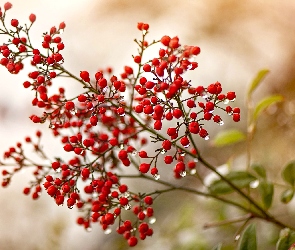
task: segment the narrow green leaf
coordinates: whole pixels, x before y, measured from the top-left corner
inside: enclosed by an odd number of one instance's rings
[[[247,172],[239,171],[233,171],[235,172],[231,172],[225,176],[226,178],[239,188],[241,188],[248,187],[250,183],[256,179],[254,176]],[[225,194],[230,193],[234,191],[232,187],[227,183],[220,179],[215,181],[209,186],[209,191],[214,194]]]
[[[253,119],[255,122],[261,113],[263,111],[271,105],[276,103],[279,102],[283,101],[283,97],[280,95],[272,95],[263,99],[258,103],[254,109],[253,115]]]
[[[265,168],[261,165],[257,164],[254,164],[251,166],[252,168],[259,176],[260,177],[264,179],[266,178],[266,172]]]
[[[239,243],[239,250],[255,250],[257,249],[256,234],[256,228],[254,224],[250,224],[244,231]]]
[[[262,70],[258,72],[258,73],[252,82],[249,88],[248,93],[248,95],[249,97],[258,86],[265,77],[269,72],[269,70],[265,69]]]
[[[290,228],[286,228],[281,230],[279,240],[277,242],[276,246],[276,250],[286,250],[290,248],[291,246],[295,241],[295,232],[289,229]]]
[[[270,208],[273,199],[274,189],[273,183],[265,181],[261,181],[259,185],[259,191],[261,195],[263,204],[265,209],[266,209]]]
[[[294,186],[295,182],[295,161],[292,161],[288,163],[285,167],[282,172],[282,177],[285,181],[293,186]]]
[[[222,244],[223,243],[219,243],[219,244],[212,248],[211,250],[221,250]]]
[[[217,147],[220,147],[230,145],[238,142],[243,141],[246,139],[246,135],[240,131],[235,129],[231,129],[233,130],[228,130],[219,132],[215,137],[213,140],[213,145]]]
[[[294,195],[294,190],[292,189],[286,189],[281,195],[281,202],[285,203],[285,204],[289,203],[292,199]]]

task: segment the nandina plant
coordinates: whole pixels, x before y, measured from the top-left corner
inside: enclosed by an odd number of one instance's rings
[[[124,237],[130,246],[138,245],[138,239],[143,240],[153,235],[152,224],[156,221],[157,212],[152,208],[155,201],[159,202],[162,193],[179,190],[201,196],[209,197],[238,208],[245,214],[240,218],[231,222],[244,221],[244,226],[254,219],[260,219],[276,225],[281,228],[292,228],[269,213],[273,194],[273,184],[265,179],[264,167],[255,165],[252,169],[241,171],[233,171],[224,175],[202,157],[195,137],[203,138],[204,143],[209,139],[208,124],[223,125],[223,116],[230,116],[234,122],[240,122],[240,109],[231,105],[237,96],[233,91],[223,93],[221,82],[216,82],[201,87],[185,77],[186,72],[195,70],[198,66],[196,59],[200,52],[199,46],[182,46],[178,37],[172,37],[165,35],[158,40],[149,41],[148,37],[149,25],[141,22],[136,25],[142,37],[134,40],[138,49],[133,58],[135,64],[123,66],[122,74],[114,75],[111,67],[91,73],[82,67],[80,72],[70,72],[63,65],[65,59],[62,54],[65,47],[61,35],[66,26],[64,22],[44,33],[42,43],[36,45],[31,41],[29,32],[37,17],[33,14],[29,15],[29,24],[21,25],[17,19],[7,19],[6,14],[13,4],[6,2],[0,14],[2,25],[0,32],[7,39],[0,47],[1,57],[0,63],[12,74],[18,74],[25,66],[33,68],[23,82],[23,87],[33,92],[31,104],[36,108],[36,113],[30,116],[31,122],[44,124],[44,128],[51,130],[53,136],[60,138],[61,145],[57,145],[64,153],[53,158],[48,157],[42,146],[42,131],[37,131],[34,137],[25,137],[25,144],[32,145],[39,161],[28,157],[23,143],[19,142],[4,153],[2,187],[8,186],[14,175],[23,169],[34,168],[33,179],[22,191],[36,201],[43,192],[47,193],[58,206],[64,205],[70,208],[76,207],[81,213],[76,222],[89,231],[95,222],[108,234],[116,224],[116,232]],[[163,189],[143,193],[130,188],[125,182],[125,178],[138,178],[163,185]],[[68,96],[64,87],[59,88],[57,93],[53,93],[52,87],[56,78],[68,77],[81,86],[81,93],[77,96]],[[256,236],[254,224],[250,224],[245,230],[239,244],[241,249],[256,249]],[[292,185],[283,195],[285,204],[292,199],[295,181],[289,175],[295,166],[292,162],[285,171],[285,181]],[[177,183],[181,178],[197,178],[206,187],[193,188]],[[204,176],[199,173],[199,168],[206,168],[219,178],[208,185],[203,182]],[[249,188],[260,180],[262,191],[262,203],[254,198]],[[285,229],[285,233],[279,240],[278,247],[291,245],[294,233]],[[268,105],[280,100],[273,97],[267,104],[261,105],[257,108],[256,116]],[[168,168],[176,180],[166,179],[160,174]],[[252,85],[251,93],[255,89],[266,72],[262,72]],[[241,139],[240,133],[226,135],[233,142]],[[158,46],[158,54],[145,53],[153,46]],[[234,193],[235,201],[229,196]],[[133,168],[132,175],[127,169]],[[220,137],[216,142],[220,143]]]

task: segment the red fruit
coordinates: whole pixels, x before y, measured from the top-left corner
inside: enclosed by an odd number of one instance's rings
[[[20,22],[16,19],[13,19],[11,20],[11,24],[13,27],[17,27],[19,23]]]
[[[81,171],[81,176],[84,178],[88,178],[90,174],[90,172],[89,168],[83,168]]]
[[[31,23],[32,21],[32,23],[36,21],[36,15],[34,14],[30,14],[29,19]]]
[[[232,117],[233,119],[233,121],[238,122],[240,121],[240,114],[238,113],[234,113]]]
[[[139,171],[142,173],[147,173],[148,172],[150,168],[150,164],[146,163],[141,163],[139,167]]]
[[[226,96],[228,100],[232,100],[231,101],[235,99],[236,97],[236,96],[235,92],[228,92]]]
[[[134,58],[134,62],[139,64],[141,61],[141,56],[135,56]]]
[[[6,2],[4,5],[4,10],[6,11],[12,8],[12,4],[10,2]]]
[[[153,198],[151,196],[147,196],[144,198],[144,202],[148,205],[152,205],[153,203]]]
[[[138,242],[137,238],[135,236],[131,236],[128,240],[128,245],[131,247],[136,246]]]
[[[167,150],[167,151],[171,149],[172,144],[171,141],[167,140],[164,140],[162,143],[162,145],[163,149]]]
[[[177,134],[177,132],[176,128],[169,128],[167,129],[167,133],[169,136],[173,136]]]
[[[151,66],[149,64],[145,64],[143,67],[143,70],[146,72],[150,72],[151,70]]]
[[[165,35],[165,37],[164,35],[161,39],[161,43],[166,46],[168,46],[171,39],[170,37]]]
[[[164,162],[167,164],[171,164],[173,161],[173,157],[169,155],[167,155],[166,157],[165,155]]]
[[[146,151],[140,151],[138,154],[140,158],[147,158],[148,156]]]
[[[188,128],[190,132],[194,134],[198,134],[199,132],[199,128],[200,130],[198,122],[192,122],[189,124],[189,128]]]
[[[190,143],[189,139],[186,137],[182,137],[180,141],[180,142],[184,147],[188,147]]]

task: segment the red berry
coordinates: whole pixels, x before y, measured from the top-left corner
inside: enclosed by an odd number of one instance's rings
[[[29,19],[31,23],[32,21],[32,23],[36,21],[36,15],[34,14],[30,14]]]
[[[148,172],[150,168],[150,164],[146,163],[141,163],[139,167],[139,171],[142,173],[147,173]]]
[[[164,140],[162,143],[163,150],[164,148],[166,151],[170,150],[172,145],[171,141],[168,140]]]
[[[11,24],[13,27],[17,27],[19,23],[20,22],[16,19],[13,19],[11,20]]]
[[[135,236],[131,236],[128,240],[128,245],[131,247],[136,246],[138,242],[137,238]]]

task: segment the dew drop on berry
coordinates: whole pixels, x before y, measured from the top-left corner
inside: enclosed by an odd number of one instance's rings
[[[162,149],[161,152],[161,154],[165,154],[167,151],[164,149]]]
[[[223,120],[222,122],[221,120],[218,124],[220,125],[218,126],[223,126],[224,124]]]
[[[124,143],[120,144],[119,148],[120,146],[120,149],[124,149],[124,144],[122,144]]]
[[[199,160],[198,158],[194,158],[193,161],[197,163]]]
[[[50,122],[49,127],[50,129],[54,129],[55,127],[55,125],[51,123]]]
[[[190,147],[190,144],[188,144],[183,147],[186,148]]]
[[[104,234],[108,235],[109,234],[113,231],[112,230],[111,228],[107,228],[104,232]]]
[[[223,102],[225,105],[229,103],[229,99],[225,99]]]
[[[194,67],[191,65],[192,64],[188,65],[187,70],[190,70]]]
[[[92,227],[87,227],[86,230],[87,232],[91,232],[92,231]]]
[[[154,217],[150,217],[149,220],[149,224],[154,224],[156,222],[156,218]]]
[[[130,197],[130,193],[129,192],[125,192],[124,195],[125,199],[126,198]]]
[[[124,206],[124,208],[126,211],[131,209],[131,205],[129,204],[128,204]]]
[[[76,109],[72,109],[74,110],[70,110],[70,114],[73,115],[75,115],[77,111]]]
[[[233,102],[237,99],[235,98],[229,101]]]
[[[206,93],[205,90],[202,94],[202,98],[205,99],[209,98],[208,97],[207,91]]]
[[[210,138],[208,134],[204,139],[207,140],[211,139]]]
[[[180,152],[180,156],[185,156],[187,154],[184,152]],[[184,147],[186,147],[185,145]],[[188,146],[189,148],[189,145]]]
[[[234,240],[237,241],[239,240],[241,235],[239,234],[237,235],[236,235]]]
[[[157,174],[153,175],[153,176],[155,180],[159,180],[160,179],[160,175],[158,174]]]
[[[187,171],[182,171],[181,173],[180,171],[180,176],[183,177],[185,177],[187,173],[185,172]]]
[[[259,185],[259,180],[255,180],[250,183],[250,188],[254,189],[258,187]]]
[[[190,172],[191,175],[197,174],[195,173],[197,172],[196,169],[191,169]]]
[[[133,150],[131,154],[132,155],[134,156],[137,155],[137,151],[135,150]]]

